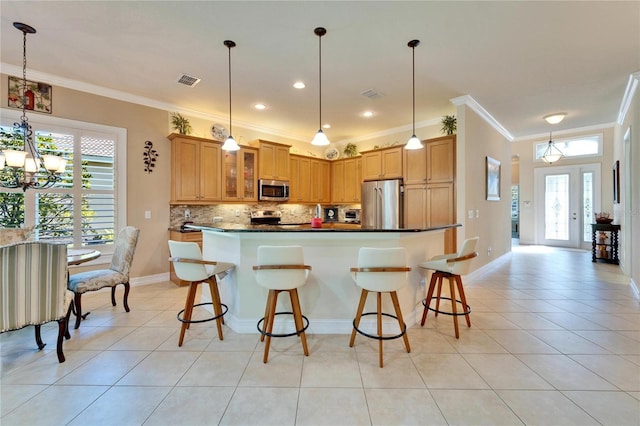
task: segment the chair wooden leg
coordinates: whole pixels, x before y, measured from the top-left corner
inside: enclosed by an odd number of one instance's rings
[[[59,326],[57,341],[57,356],[60,364],[61,363],[65,362],[65,357],[63,351],[63,345],[64,337],[67,331],[67,327],[68,315],[63,318],[57,321]]]
[[[435,271],[431,277],[431,278],[425,301],[426,304],[424,308],[421,322],[421,326],[424,326],[429,309],[427,308],[429,308],[435,287],[437,279],[437,275]]]
[[[438,279],[438,285],[436,303],[435,311],[434,313],[436,317],[438,316],[438,312],[440,309],[441,292],[442,288],[443,275],[438,272],[437,271]]]
[[[46,345],[46,343],[43,343],[41,336],[41,324],[40,326],[39,324],[34,326],[36,344],[37,344],[39,350],[42,350]]]
[[[272,334],[273,330],[274,320],[277,303],[277,299],[280,292],[280,290],[269,290],[274,293],[271,297],[271,305],[269,308],[269,318],[267,330],[267,333]],[[263,363],[267,363],[271,340],[271,336],[267,334],[265,344],[265,349],[263,359]]]
[[[216,322],[219,340],[223,341],[222,322],[222,311],[221,302],[219,294],[217,287],[217,281],[214,275],[213,277],[209,278],[208,282],[212,299],[212,303],[215,316],[219,316],[217,317]]]
[[[460,297],[460,299],[463,305],[463,310],[466,312],[465,315],[466,320],[468,327],[471,327],[470,316],[467,309],[467,303],[461,278],[459,275],[456,275],[455,278],[457,285],[458,290]]]
[[[296,331],[304,329],[304,323],[302,317],[301,309],[298,294],[297,289],[293,289],[289,291],[292,308],[296,330]],[[309,354],[305,332],[303,331],[299,333],[302,343],[304,355],[308,357]]]
[[[383,337],[382,322],[382,296],[381,292],[377,292],[377,333],[379,337]],[[381,369],[383,366],[383,340],[379,338],[379,363]]]
[[[355,326],[351,334],[349,346],[353,347],[355,341],[356,333],[356,328],[359,327],[360,322],[363,311],[367,297],[369,291],[362,289],[361,295],[356,315],[354,322],[355,322]]]
[[[191,282],[189,290],[185,304],[185,308],[183,316],[183,320],[190,321],[197,288],[198,283]],[[181,347],[183,343],[185,333],[189,326],[189,322],[182,322],[180,335],[179,340],[179,347]]]
[[[395,312],[397,317],[400,328],[401,333],[405,328],[405,323],[402,315],[398,298],[396,290],[389,293],[390,294]],[[403,337],[405,347],[408,353],[412,352],[411,351],[407,333],[405,333]]]
[[[130,283],[128,282],[124,283],[123,282],[124,287],[124,291],[123,302],[124,307],[126,312],[130,312],[130,309],[128,303],[128,298],[130,290]],[[115,286],[114,289],[115,291]]]
[[[81,320],[84,319],[82,315],[81,298],[81,293],[75,293],[74,298],[74,304],[76,316],[76,319],[74,329],[78,329],[80,325]],[[84,316],[88,315],[88,313]]]
[[[72,312],[74,311],[73,301],[72,301],[69,306],[66,316],[65,333],[64,337],[68,340],[69,340],[71,336],[69,330],[70,317]]]
[[[451,305],[452,313],[454,324],[455,334],[456,338],[459,338],[459,331],[457,313],[457,305],[455,292],[454,277],[450,275],[448,278],[451,296]]]
[[[272,301],[273,294],[272,290],[269,290],[265,307],[264,319],[263,323],[262,332],[266,332],[268,328],[270,316],[270,309]],[[263,342],[265,338],[265,334],[261,334],[260,339],[261,342]]]
[[[111,300],[112,306],[116,306],[115,294],[115,290],[116,286],[112,286],[111,289]]]

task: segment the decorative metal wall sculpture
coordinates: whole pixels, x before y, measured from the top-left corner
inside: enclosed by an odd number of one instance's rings
[[[155,149],[153,149],[153,143],[147,139],[145,142],[145,151],[143,154],[145,168],[144,169],[145,172],[150,173],[152,172],[155,165],[156,160],[159,155]]]

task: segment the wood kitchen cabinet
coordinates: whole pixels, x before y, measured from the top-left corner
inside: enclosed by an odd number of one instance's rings
[[[290,155],[290,202],[297,202],[299,203],[311,201],[311,158],[297,155]]]
[[[171,204],[206,204],[222,200],[221,187],[221,143],[212,140],[177,134],[172,134],[167,137],[171,142]]]
[[[174,241],[189,242],[196,242],[199,246],[202,251],[202,232],[180,232],[172,230],[171,229],[169,239]],[[185,286],[190,284],[190,282],[179,279],[176,274],[174,269],[173,262],[169,262],[170,264],[170,280],[175,284],[179,286]]]
[[[290,146],[273,142],[262,140],[258,140],[251,143],[258,146],[259,150],[259,165],[258,174],[260,179],[264,179],[283,180],[288,181],[290,178],[290,163],[289,152]]]
[[[427,173],[427,183],[440,183],[453,182],[455,175],[455,153],[456,135],[450,135],[443,137],[437,138],[426,141],[426,146],[427,165],[426,169]]]
[[[404,218],[406,227],[431,227],[456,223],[455,204],[455,146],[456,136],[452,135],[423,141],[426,149],[405,152],[404,186]],[[445,253],[451,253],[456,252],[456,237],[457,233],[456,228],[445,230]]]
[[[372,151],[362,152],[362,180],[366,181],[369,180],[403,178],[403,146],[392,146],[394,147],[384,148]]]
[[[350,158],[333,161],[331,164],[331,201],[334,203],[361,203],[362,157]]]
[[[258,149],[250,147],[242,147],[237,151],[222,151],[222,197],[224,201],[258,201],[257,186],[257,165]]]
[[[331,201],[330,174],[330,161],[305,156],[295,155],[290,155],[290,201],[300,203],[328,203]]]

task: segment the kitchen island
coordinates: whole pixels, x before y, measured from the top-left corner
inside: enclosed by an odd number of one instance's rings
[[[461,225],[455,224],[423,229],[405,229],[387,230],[362,228],[358,225],[336,224],[332,226],[326,224],[319,228],[312,228],[308,225],[245,225],[218,223],[209,225],[188,225],[203,232],[203,255],[205,259],[235,263],[236,268],[220,282],[221,301],[229,306],[229,311],[224,322],[237,333],[257,333],[256,323],[264,314],[267,291],[256,283],[252,267],[257,264],[256,255],[258,245],[301,245],[304,249],[305,264],[313,266],[307,282],[299,291],[302,313],[309,318],[310,324],[308,332],[322,334],[345,334],[350,333],[361,290],[352,281],[350,267],[356,267],[359,247],[405,247],[407,254],[407,265],[412,267],[408,280],[408,285],[398,291],[399,300],[407,326],[414,324],[422,312],[421,300],[425,297],[424,281],[425,277],[417,265],[428,258],[444,253],[444,230]],[[288,298],[281,298],[283,306],[279,306],[278,310],[290,311]],[[211,301],[207,286],[203,286],[202,302]],[[391,301],[384,297],[385,312],[392,312]],[[374,299],[370,297],[365,311],[375,310]],[[363,318],[363,329],[374,328],[373,322],[369,326]],[[276,321],[275,328],[284,326]]]

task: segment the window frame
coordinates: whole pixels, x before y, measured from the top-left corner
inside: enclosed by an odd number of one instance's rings
[[[603,156],[603,151],[604,137],[603,133],[593,133],[584,135],[568,137],[559,139],[553,139],[553,143],[557,145],[562,143],[571,142],[594,137],[597,138],[598,149],[597,153],[592,154],[588,154],[568,156],[563,152],[564,156],[563,159],[577,159],[600,158]],[[543,162],[542,158],[537,156],[538,154],[538,148],[544,146],[545,149],[548,145],[549,141],[547,140],[543,142],[535,142],[533,145],[533,161],[539,163]],[[543,148],[541,152],[545,152]],[[562,151],[562,148],[558,148]]]
[[[114,230],[116,237],[120,229],[126,227],[127,209],[127,129],[123,128],[38,114],[30,114],[27,118],[33,129],[34,134],[39,131],[44,133],[55,132],[71,134],[77,136],[91,134],[107,134],[113,137],[115,141],[114,176],[115,177],[114,194],[115,209],[114,213],[115,225]],[[94,261],[86,263],[82,266],[95,265],[109,263],[114,249],[114,243],[98,244],[91,247],[99,250],[104,255]],[[14,123],[20,120],[22,111],[0,108],[0,125],[12,127]],[[25,223],[29,226],[35,224],[35,197],[25,196]],[[74,189],[62,189],[62,192],[73,193],[75,197],[80,197],[82,193],[81,185],[74,185]],[[28,189],[27,191],[37,191],[43,193],[59,193],[61,189],[54,187],[49,189],[39,190]],[[81,248],[76,246],[74,241],[74,248]],[[22,191],[21,188],[14,191]]]

